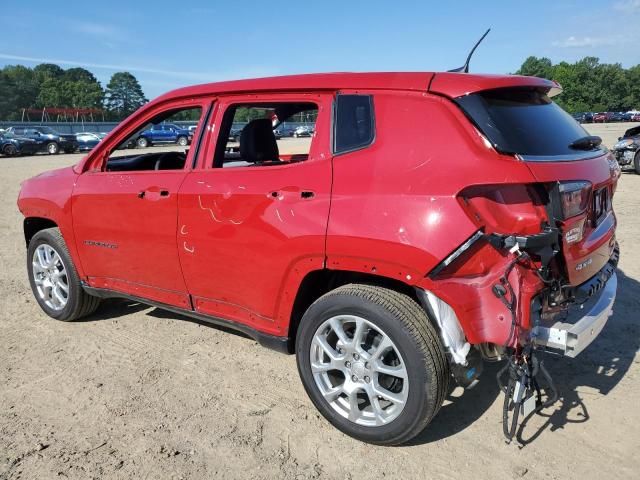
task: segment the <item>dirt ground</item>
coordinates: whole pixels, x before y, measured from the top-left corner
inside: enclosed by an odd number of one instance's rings
[[[395,448],[375,447],[351,439],[330,426],[315,410],[298,380],[294,357],[275,353],[242,336],[192,322],[161,310],[121,300],[106,301],[96,313],[85,321],[66,323],[50,320],[39,309],[28,286],[20,215],[15,204],[21,181],[44,170],[77,162],[81,155],[41,156],[0,160],[0,439],[0,479],[99,478],[153,478],[358,479],[362,478],[545,479],[638,478],[640,439],[638,401],[640,393],[640,366],[637,354],[640,343],[640,256],[635,252],[640,232],[640,175],[623,174],[615,199],[621,248],[618,297],[613,314],[600,337],[577,359],[549,358],[546,362],[560,389],[559,403],[530,419],[519,433],[519,442],[506,446],[501,433],[501,397],[494,379],[497,365],[488,365],[477,388],[465,392],[455,389],[431,425],[412,444]],[[595,134],[603,133],[609,147],[627,125],[587,127]]]

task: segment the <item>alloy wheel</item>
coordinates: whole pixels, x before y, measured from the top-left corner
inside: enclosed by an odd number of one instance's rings
[[[66,269],[58,252],[51,246],[47,244],[41,244],[35,249],[32,260],[32,270],[34,282],[36,286],[37,293],[41,300],[50,308],[57,311],[63,310],[69,300],[69,282]]]
[[[399,350],[390,337],[377,326],[363,318],[352,315],[339,315],[326,320],[317,330],[311,343],[310,354],[311,369],[315,383],[322,396],[337,413],[358,425],[369,426],[378,426],[387,424],[399,416],[403,410],[408,398],[409,383],[406,365]]]

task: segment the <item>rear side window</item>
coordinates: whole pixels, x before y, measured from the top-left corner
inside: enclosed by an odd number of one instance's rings
[[[337,95],[335,105],[334,136],[334,153],[342,153],[362,148],[372,144],[374,137],[374,116],[372,99],[370,95]]]
[[[490,90],[460,97],[454,100],[473,121],[499,152],[535,157],[539,160],[549,157],[567,156],[567,158],[580,156],[584,151],[572,149],[570,145],[575,141],[589,135],[576,121],[549,98],[545,89],[525,87]]]

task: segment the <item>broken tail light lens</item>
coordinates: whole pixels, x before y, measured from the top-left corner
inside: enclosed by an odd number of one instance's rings
[[[590,182],[584,181],[573,181],[569,182],[560,182],[558,185],[558,191],[560,203],[562,221],[584,213],[588,207],[592,186]]]
[[[488,185],[468,187],[459,194],[460,203],[476,226],[483,229],[485,233],[512,234],[526,235],[539,233],[542,225],[547,219],[547,213],[533,186],[525,184],[504,184],[500,185]]]

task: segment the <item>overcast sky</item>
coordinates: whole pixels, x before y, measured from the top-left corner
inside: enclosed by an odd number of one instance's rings
[[[546,56],[555,61],[574,61],[587,55],[597,56],[604,62],[620,62],[626,67],[640,63],[640,0],[448,1],[369,1],[297,0],[272,2],[262,1],[206,1],[200,0],[139,2],[128,0],[79,1],[3,0],[0,35],[0,65],[15,64],[33,65],[44,62],[57,63],[64,67],[82,66],[92,71],[105,86],[112,72],[128,70],[138,77],[149,99],[178,86],[228,79],[326,71],[363,71],[446,70],[460,66],[474,42],[490,26],[492,31],[475,55],[470,67],[473,72],[505,73],[514,72],[528,55]]]

